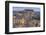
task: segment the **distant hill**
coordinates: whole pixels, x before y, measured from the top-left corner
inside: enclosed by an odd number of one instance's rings
[[[35,16],[34,14],[33,19],[36,19],[40,20],[40,12],[35,12]]]

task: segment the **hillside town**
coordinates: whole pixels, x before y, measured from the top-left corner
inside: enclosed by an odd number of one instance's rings
[[[13,28],[22,27],[40,27],[40,14],[37,14],[33,11],[35,10],[29,9],[25,9],[22,11],[18,11],[20,12],[14,11],[17,13],[14,13],[13,18]]]

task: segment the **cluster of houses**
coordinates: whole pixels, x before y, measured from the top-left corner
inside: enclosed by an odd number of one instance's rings
[[[20,12],[14,11],[17,13],[14,13],[13,18],[13,28],[20,27],[40,27],[40,17],[36,18],[33,16],[35,16],[35,12],[33,10],[27,9],[22,10],[24,11],[18,11]]]

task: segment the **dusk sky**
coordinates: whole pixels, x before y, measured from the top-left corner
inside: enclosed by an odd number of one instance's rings
[[[32,9],[36,12],[40,12],[40,8],[32,7],[13,7],[13,11],[21,11],[25,9]]]

